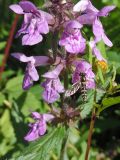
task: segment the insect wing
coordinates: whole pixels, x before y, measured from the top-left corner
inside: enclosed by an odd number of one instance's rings
[[[81,86],[81,84],[82,83],[78,82],[74,84],[73,84],[71,89],[66,90],[65,95],[65,97],[69,97],[73,95],[78,91]]]

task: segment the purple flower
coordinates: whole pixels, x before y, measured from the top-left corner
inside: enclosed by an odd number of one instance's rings
[[[43,77],[46,78],[46,81],[42,83],[42,87],[44,87],[43,98],[47,103],[52,103],[56,101],[58,99],[59,99],[60,96],[59,93],[63,93],[64,92],[64,88],[59,79],[59,77],[58,77],[64,66],[62,65],[64,64],[59,64],[55,69],[51,71],[44,74]]]
[[[53,17],[49,14],[43,11],[37,9],[37,7],[32,3],[28,1],[22,1],[18,3],[20,4],[16,4],[10,5],[10,9],[14,11],[15,13],[19,14],[23,14],[24,16],[24,21],[20,30],[18,31],[17,36],[17,37],[23,34],[22,43],[24,45],[34,45],[42,41],[43,38],[41,34],[47,34],[49,32],[49,28],[48,24],[53,23]]]
[[[26,141],[33,141],[39,138],[45,134],[47,129],[46,123],[49,121],[51,121],[54,117],[53,115],[49,114],[40,114],[37,112],[32,112],[32,117],[35,121],[34,123],[30,123],[29,126],[31,128],[29,132],[28,133],[24,138]]]
[[[49,63],[49,57],[45,56],[34,56],[28,57],[21,53],[13,53],[12,56],[22,62],[28,63],[27,64],[27,65],[24,78],[23,80],[23,84],[22,86],[24,90],[26,90],[30,88],[33,84],[33,81],[37,81],[39,80],[39,76],[35,67],[40,66],[48,65]]]
[[[85,49],[86,45],[86,41],[82,36],[81,31],[80,33],[80,28],[82,28],[82,26],[79,22],[75,20],[72,20],[70,21],[66,24],[65,29],[59,42],[60,47],[61,46],[65,46],[66,51],[72,54],[74,54],[83,53]]]
[[[96,43],[100,41],[101,40],[103,40],[105,44],[109,46],[110,48],[112,45],[112,43],[108,38],[105,33],[102,25],[99,19],[99,17],[104,17],[108,16],[109,12],[113,10],[116,7],[114,6],[108,6],[101,9],[100,11],[95,8],[90,1],[91,0],[85,0],[86,2],[87,3],[84,8],[83,10],[82,6],[84,3],[85,3],[84,0],[81,1],[82,5],[81,4],[79,6],[79,1],[73,9],[74,11],[76,6],[77,6],[78,10],[77,8],[76,10],[85,12],[86,13],[82,13],[84,14],[80,16],[76,19],[82,24],[87,24],[91,25],[92,23],[93,28],[93,32],[95,37],[95,41]]]
[[[85,73],[86,77],[86,82],[87,80],[86,87],[88,89],[96,88],[95,87],[95,80],[94,82],[95,75],[92,71],[92,67],[88,62],[81,60],[83,61],[75,61],[74,64],[76,68],[73,74],[72,79],[73,84],[81,80],[81,75],[79,74],[84,73]]]

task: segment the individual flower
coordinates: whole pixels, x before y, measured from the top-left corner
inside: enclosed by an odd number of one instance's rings
[[[82,26],[79,22],[75,20],[72,20],[68,22],[67,23],[65,26],[64,32],[62,33],[62,37],[60,38],[59,43],[60,46],[64,46],[67,52],[68,52],[72,54],[74,54],[83,53],[85,49],[86,45],[86,40],[83,38],[81,33],[80,30],[82,27]]]
[[[81,74],[84,73],[86,77],[86,87],[87,89],[91,89],[95,88],[95,80],[94,82],[95,75],[92,70],[92,66],[87,62],[83,60],[81,61],[75,61],[73,64],[76,68],[73,74],[72,79],[73,84],[81,80]]]
[[[28,133],[24,138],[26,141],[33,141],[39,138],[45,134],[47,129],[47,127],[46,123],[52,120],[54,117],[52,114],[40,114],[37,112],[32,112],[32,117],[35,121],[34,123],[30,123],[29,126],[31,128],[29,132]]]
[[[82,11],[84,13],[76,19],[82,24],[88,24],[93,26],[93,32],[95,37],[95,41],[96,43],[100,41],[101,40],[103,40],[105,44],[109,46],[110,47],[112,46],[112,42],[110,41],[106,35],[103,27],[101,21],[100,23],[99,17],[105,17],[109,15],[109,11],[110,12],[116,7],[114,6],[107,6],[101,9],[100,11],[95,8],[90,1],[91,0],[85,0],[85,1],[84,3],[84,0],[82,0],[80,5],[79,6],[79,2],[74,6],[73,10],[75,10],[75,7],[76,5],[78,9],[79,7],[78,11]],[[82,4],[83,6],[86,1],[86,3],[87,3],[84,8],[84,9],[82,8]],[[76,10],[77,12],[77,9]]]
[[[24,15],[24,20],[21,29],[18,31],[17,36],[17,37],[23,34],[22,43],[22,45],[34,45],[42,41],[43,37],[42,38],[42,34],[47,34],[49,32],[49,28],[48,24],[50,24],[54,22],[53,17],[49,14],[45,12],[38,9],[37,8],[32,2],[26,1],[22,1],[18,3],[20,4],[16,4],[10,5],[10,9],[14,11],[15,13]]]
[[[59,76],[59,75],[62,70],[64,66],[63,64],[59,64],[55,69],[44,74],[43,77],[46,78],[46,81],[42,83],[42,87],[44,88],[43,97],[44,100],[48,103],[52,103],[59,99],[60,95],[59,94],[64,92],[64,88],[60,81]]]
[[[24,77],[22,86],[24,90],[26,90],[30,88],[33,84],[33,81],[37,81],[39,80],[39,76],[35,67],[48,65],[49,63],[50,58],[46,56],[32,56],[28,57],[21,53],[13,53],[12,56],[22,62],[27,63],[26,69],[25,71],[25,75]]]

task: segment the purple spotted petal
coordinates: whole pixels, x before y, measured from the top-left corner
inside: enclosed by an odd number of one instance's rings
[[[20,5],[14,4],[12,5],[10,5],[9,8],[17,14],[24,14],[23,10]]]

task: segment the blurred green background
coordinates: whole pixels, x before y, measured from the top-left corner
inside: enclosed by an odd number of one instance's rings
[[[42,101],[41,95],[42,89],[40,86],[40,82],[36,83],[29,91],[23,91],[21,87],[23,76],[25,66],[12,58],[13,57],[9,56],[3,76],[0,82],[0,156],[0,160],[10,159],[17,156],[24,148],[28,143],[24,141],[23,136],[27,133],[28,129],[27,125],[30,120],[29,115],[32,111],[37,111],[44,112],[48,110],[48,106]],[[104,111],[96,122],[95,126],[95,130],[92,143],[91,156],[90,160],[120,160],[120,110],[119,105],[115,105]],[[103,18],[102,21],[106,32],[108,36],[114,44],[112,48],[106,48],[108,62],[113,64],[117,69],[116,83],[120,83],[120,0],[94,0],[93,2],[95,6],[99,9],[105,5],[111,5],[115,4],[117,7],[107,18]],[[66,155],[66,159],[75,160],[83,160],[85,150],[88,131],[90,119],[90,114],[86,119],[82,121],[80,128],[80,135],[76,130],[72,129],[70,136],[71,137],[68,146],[68,155]],[[4,51],[6,43],[13,20],[15,16],[9,9],[9,5],[18,2],[17,0],[0,0],[0,66],[4,55]],[[14,39],[11,47],[10,53],[15,52],[22,52],[28,55],[46,55],[47,51],[51,44],[51,35],[46,36],[41,44],[31,47],[21,46],[21,38]],[[39,6],[43,5],[43,0],[33,0]],[[40,68],[39,71],[40,75],[45,72],[46,68]],[[22,19],[20,18],[18,23],[17,28],[20,28],[21,23]],[[50,159],[57,160],[57,158],[53,153]]]

